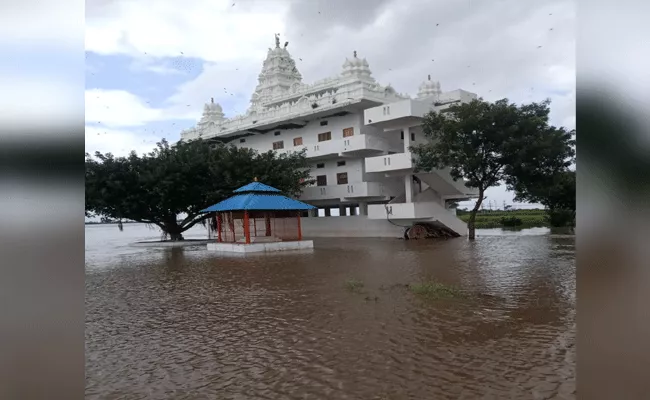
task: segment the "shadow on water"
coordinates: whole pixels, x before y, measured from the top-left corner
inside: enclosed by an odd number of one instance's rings
[[[386,239],[316,239],[313,253],[234,258],[215,255],[200,247],[164,249],[134,249],[127,246],[136,234],[120,237],[120,233],[87,227],[86,310],[87,398],[270,398],[362,398],[367,399],[550,398],[561,395],[574,399],[575,316],[574,237],[549,235],[547,230],[504,231],[480,230],[477,240],[409,241]],[[429,280],[456,287],[471,295],[466,298],[423,299],[409,290],[408,285]],[[346,281],[362,282],[358,290],[347,290]]]

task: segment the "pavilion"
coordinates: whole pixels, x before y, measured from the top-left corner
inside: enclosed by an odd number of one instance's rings
[[[213,224],[216,228],[216,242],[208,243],[208,250],[242,253],[308,249],[313,248],[313,241],[302,239],[301,214],[315,207],[283,195],[279,189],[260,183],[256,181],[234,190],[235,195],[221,202],[204,209],[201,213],[214,213]]]

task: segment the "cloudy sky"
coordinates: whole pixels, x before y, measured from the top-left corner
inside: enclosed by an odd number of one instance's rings
[[[328,0],[183,0],[86,0],[86,152],[100,151],[123,155],[132,150],[146,152],[160,139],[179,140],[181,129],[193,126],[201,115],[203,105],[212,97],[221,104],[227,117],[243,113],[246,109],[268,47],[274,46],[274,33],[280,33],[282,42],[289,41],[289,49],[306,83],[340,73],[343,61],[355,50],[369,62],[374,77],[382,84],[391,84],[397,91],[415,95],[419,84],[429,75],[440,81],[443,90],[463,89],[474,92],[488,100],[506,98],[519,103],[551,98],[552,124],[575,129],[575,5],[569,0]],[[489,190],[488,199],[499,205],[512,202],[512,195],[501,187]]]

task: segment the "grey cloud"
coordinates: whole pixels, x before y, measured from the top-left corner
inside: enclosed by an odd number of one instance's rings
[[[293,2],[286,23],[288,31],[284,38],[289,41],[292,54],[304,60],[297,65],[307,81],[321,78],[338,73],[345,57],[351,57],[352,50],[358,50],[359,56],[367,58],[375,77],[383,84],[391,83],[397,90],[415,94],[420,83],[429,74],[447,90],[461,88],[475,92],[487,99],[506,97],[518,102],[540,100],[548,96],[549,91],[572,90],[573,84],[549,72],[550,66],[559,66],[574,71],[574,30],[575,26],[574,5],[571,0],[553,0],[542,2],[512,0],[487,2],[448,0],[443,1],[397,0],[390,3],[366,1],[334,1],[331,6],[320,2]],[[393,13],[383,25],[376,22],[382,12]],[[323,7],[320,15],[315,11]]]
[[[344,27],[354,29],[359,29],[373,22],[386,6],[390,5],[391,0],[311,0],[309,1],[296,1],[291,3],[288,19],[289,33],[293,35],[297,33],[306,39],[312,39],[320,37],[329,30],[335,27]]]

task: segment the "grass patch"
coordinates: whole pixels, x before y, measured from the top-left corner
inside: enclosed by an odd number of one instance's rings
[[[364,283],[362,281],[355,279],[350,279],[346,280],[345,285],[346,289],[351,292],[360,292],[363,287],[364,287]]]
[[[454,286],[448,285],[433,281],[428,281],[409,285],[409,290],[416,295],[428,299],[438,299],[461,298],[467,297],[467,294],[463,292],[460,288]]]
[[[541,227],[547,227],[550,225],[547,217],[547,213],[545,210],[535,209],[533,210],[491,211],[487,210],[479,211],[476,216],[475,225],[476,229],[484,229],[510,227],[516,226],[520,228]],[[464,211],[458,211],[457,216],[466,223],[469,219],[469,213]]]

